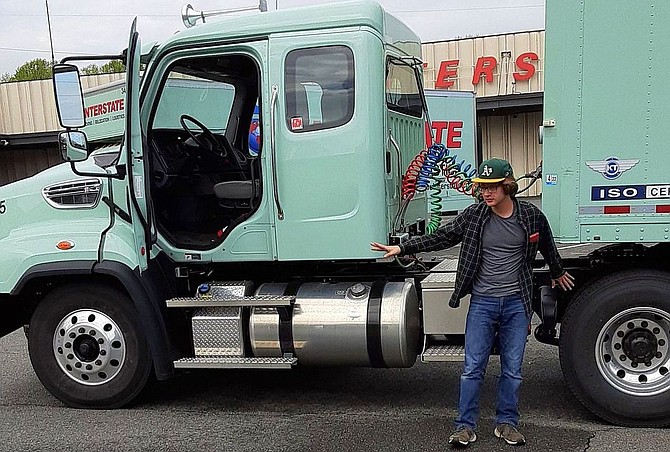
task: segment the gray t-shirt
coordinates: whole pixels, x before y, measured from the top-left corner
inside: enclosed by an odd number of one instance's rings
[[[476,295],[497,297],[513,295],[520,293],[519,280],[519,273],[524,257],[525,232],[517,218],[517,211],[516,206],[511,217],[503,218],[491,212],[490,219],[484,226],[482,234],[482,255],[479,267],[474,279],[472,292]]]

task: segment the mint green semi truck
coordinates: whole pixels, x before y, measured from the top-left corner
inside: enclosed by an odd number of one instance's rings
[[[670,68],[670,3],[653,1],[616,3],[601,1],[588,2],[548,0],[546,6],[544,117],[541,131],[543,140],[543,183],[542,206],[559,241],[593,249],[588,255],[565,262],[579,281],[575,294],[563,294],[556,305],[547,300],[545,307],[560,324],[559,348],[564,377],[578,399],[596,414],[612,422],[631,425],[666,425],[670,418],[670,189],[668,130],[670,118],[670,92],[666,79]],[[554,326],[541,331],[547,342],[555,342]]]
[[[114,408],[126,405],[138,395],[152,375],[163,380],[190,369],[213,368],[289,369],[295,366],[411,367],[419,357],[422,362],[462,360],[467,297],[457,310],[446,307],[455,281],[456,259],[435,263],[428,260],[386,261],[370,250],[370,241],[397,243],[434,227],[429,194],[441,171],[453,179],[464,173],[439,145],[425,149],[426,101],[422,84],[421,44],[416,34],[374,2],[351,2],[222,19],[182,31],[160,45],[142,46],[134,25],[123,58],[127,67],[122,142],[94,150],[80,130],[93,115],[119,106],[110,105],[85,112],[77,68],[71,58],[54,67],[54,88],[63,132],[58,139],[65,162],[27,179],[0,187],[0,269],[1,335],[26,325],[30,357],[38,378],[55,397],[72,407]],[[534,334],[542,342],[558,344],[566,380],[582,403],[605,420],[624,425],[657,426],[670,424],[668,218],[661,195],[666,184],[662,133],[670,102],[659,80],[670,62],[668,31],[655,25],[670,13],[669,5],[607,7],[606,2],[552,2],[547,3],[547,62],[545,94],[543,204],[560,241],[597,244],[589,255],[564,261],[579,283],[575,293],[557,294],[546,288],[550,277],[538,260],[534,309],[541,321]],[[624,57],[632,60],[640,70],[639,84],[612,76]],[[251,152],[250,129],[260,128],[258,152]],[[206,15],[184,9],[186,21]]]

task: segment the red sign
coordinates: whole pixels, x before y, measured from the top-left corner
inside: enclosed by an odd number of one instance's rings
[[[449,149],[456,149],[461,148],[461,143],[460,139],[462,135],[463,121],[432,121],[432,128],[434,132],[435,141],[438,143],[442,143]],[[425,128],[425,137],[427,146],[431,146],[433,144],[430,131],[428,127],[428,123],[426,121]],[[446,139],[443,138],[446,133]]]
[[[458,66],[460,61],[459,59],[441,61],[435,83],[435,89],[447,89],[453,86],[457,77]],[[477,59],[473,73],[472,85],[477,86],[483,77],[486,83],[492,83],[494,80],[494,71],[497,66],[497,61],[495,57],[491,56],[482,56]],[[515,61],[515,65],[517,69],[513,74],[514,80],[519,81],[529,80],[536,73],[536,68],[533,62],[539,59],[538,55],[533,52],[524,52],[517,57]]]
[[[98,104],[89,106],[85,108],[85,117],[88,118],[119,111],[124,110],[124,99],[122,98],[104,102]]]

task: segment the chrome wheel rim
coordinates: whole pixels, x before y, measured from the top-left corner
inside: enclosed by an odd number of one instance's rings
[[[621,392],[636,396],[652,396],[670,390],[670,356],[669,352],[670,330],[670,313],[659,309],[650,307],[635,307],[614,315],[600,330],[596,344],[595,352],[598,369],[607,382]]]
[[[114,320],[100,311],[88,309],[74,311],[63,317],[55,331],[53,339],[53,350],[57,363],[66,375],[78,383],[89,386],[101,385],[110,381],[118,375],[125,361],[127,348],[123,333]]]

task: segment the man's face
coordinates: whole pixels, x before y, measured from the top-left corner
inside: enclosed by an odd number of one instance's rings
[[[497,205],[505,199],[506,195],[503,188],[502,183],[480,183],[479,187],[484,200],[489,207],[493,207]]]

